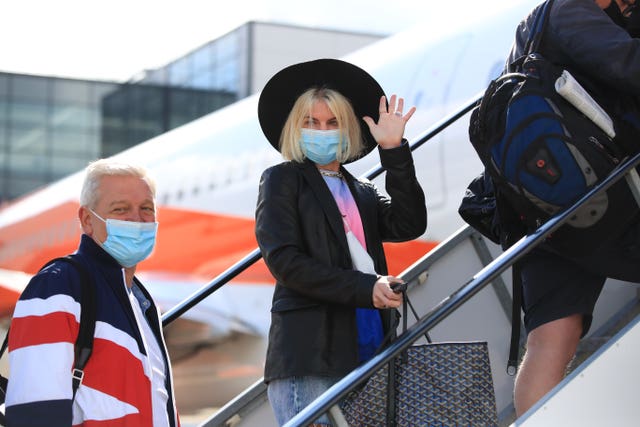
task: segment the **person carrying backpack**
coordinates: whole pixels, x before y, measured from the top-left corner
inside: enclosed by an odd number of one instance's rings
[[[518,263],[522,285],[522,306],[527,337],[526,350],[515,381],[514,404],[517,417],[521,416],[563,379],[568,365],[575,355],[579,341],[588,331],[591,325],[593,309],[607,278],[615,278],[625,281],[640,282],[640,216],[636,213],[621,232],[611,233],[587,251],[579,253],[545,242],[525,255]],[[570,69],[587,80],[588,89],[605,109],[616,112],[616,117],[624,119],[624,123],[618,122],[628,144],[621,148],[631,155],[640,141],[638,101],[640,97],[640,40],[632,38],[625,29],[635,9],[635,0],[555,0],[551,6],[540,49],[549,61]],[[503,247],[513,243],[528,230],[523,227],[518,231],[518,215],[498,191],[496,203],[500,218],[486,223],[488,229],[501,234]],[[517,27],[514,44],[507,61],[507,69],[523,55],[530,30],[543,3],[539,5]],[[476,185],[487,184],[477,179]]]
[[[179,423],[176,409],[170,360],[163,337],[159,313],[149,293],[134,275],[137,264],[149,256],[154,247],[157,227],[154,182],[141,167],[103,159],[89,164],[81,193],[78,215],[83,233],[77,251],[69,257],[75,262],[55,261],[38,272],[30,281],[17,302],[10,327],[8,341],[10,373],[5,402],[7,426],[56,427],[107,425],[138,427],[178,427]],[[84,317],[91,309],[95,309],[95,330],[91,336],[93,347],[82,374],[74,370],[74,344],[85,324]],[[85,303],[87,286],[93,286],[95,306]],[[79,387],[74,388],[72,378],[80,379]]]

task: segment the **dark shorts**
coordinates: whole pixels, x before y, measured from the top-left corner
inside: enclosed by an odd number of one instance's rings
[[[583,314],[583,337],[591,326],[593,310],[607,277],[633,282],[640,282],[640,221],[638,221],[621,236],[605,247],[588,256],[579,258],[571,258],[569,254],[558,254],[545,249],[543,245],[524,256],[521,261],[523,294],[522,308],[525,314],[524,321],[527,333],[543,324],[576,314]]]

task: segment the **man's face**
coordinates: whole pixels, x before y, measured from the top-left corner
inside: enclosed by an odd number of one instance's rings
[[[144,180],[133,176],[104,176],[100,182],[98,190],[98,201],[93,210],[104,219],[114,219],[139,222],[154,222],[156,218],[154,197],[150,187]],[[89,209],[82,207],[79,213],[83,232],[99,243],[103,242],[107,239],[106,224],[92,213]]]

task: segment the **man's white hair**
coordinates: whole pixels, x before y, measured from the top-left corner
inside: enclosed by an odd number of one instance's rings
[[[155,200],[156,190],[155,181],[150,177],[146,169],[142,166],[108,159],[100,159],[90,163],[87,167],[85,177],[80,195],[80,205],[89,208],[94,209],[100,197],[98,190],[102,177],[107,176],[132,176],[140,178],[147,182]]]

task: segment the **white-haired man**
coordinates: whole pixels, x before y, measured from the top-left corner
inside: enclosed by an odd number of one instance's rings
[[[84,370],[84,376],[76,392],[72,387],[72,372],[74,364],[74,344],[78,335],[82,310],[81,297],[84,285],[81,272],[73,264],[57,261],[43,269],[31,279],[17,303],[10,328],[9,341],[10,375],[6,398],[6,417],[8,426],[66,426],[112,425],[138,427],[175,427],[179,425],[174,396],[170,363],[163,337],[159,313],[150,295],[135,276],[136,265],[149,256],[154,247],[157,227],[154,183],[143,168],[102,158],[88,165],[80,197],[79,219],[83,232],[79,246],[72,258],[80,264],[94,287],[96,319],[92,353]]]

